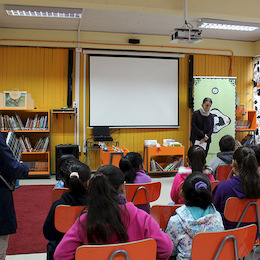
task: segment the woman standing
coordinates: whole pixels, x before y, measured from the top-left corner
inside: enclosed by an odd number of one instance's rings
[[[196,140],[201,144],[206,143],[206,147],[205,149],[206,155],[207,155],[211,141],[211,136],[213,132],[214,122],[214,118],[213,114],[210,113],[210,109],[212,104],[212,99],[208,97],[205,97],[203,101],[201,108],[193,113],[192,120],[192,127],[191,131],[190,140],[194,146],[195,142]]]

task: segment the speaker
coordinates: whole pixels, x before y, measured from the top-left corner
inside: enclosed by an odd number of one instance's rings
[[[188,104],[189,108],[193,108],[193,57],[195,56],[191,55],[189,57],[189,73],[188,90]]]
[[[129,39],[129,43],[132,44],[139,44],[140,42],[140,40],[138,39]]]
[[[74,158],[79,159],[79,149],[78,145],[66,144],[68,145],[58,145],[55,147],[56,151],[56,156],[55,160],[56,164],[56,180],[57,180],[61,179],[59,167],[59,162],[61,159],[62,158],[71,158],[76,157]]]
[[[69,50],[68,61],[68,81],[67,98],[67,104],[68,108],[71,108],[72,106],[72,88],[73,72],[73,50]]]

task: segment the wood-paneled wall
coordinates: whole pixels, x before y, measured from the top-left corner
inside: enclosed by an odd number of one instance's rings
[[[15,89],[15,88],[30,93],[34,101],[35,108],[42,109],[51,109],[65,107],[67,103],[67,89],[68,53],[68,49],[47,48],[29,47],[0,47],[0,92]],[[55,173],[55,146],[60,144],[69,143],[74,143],[74,119],[69,119],[69,115],[60,115],[56,117],[52,115],[51,122],[51,171]]]
[[[65,107],[67,106],[67,81],[68,59],[68,49],[27,47],[0,47],[0,92],[17,88],[32,94],[36,108],[46,108],[51,109]],[[187,53],[184,58],[180,58],[179,69],[179,107],[180,129],[123,129],[113,130],[112,136],[120,141],[120,145],[126,147],[131,151],[143,153],[143,144],[145,139],[156,139],[161,143],[164,138],[172,138],[182,143],[187,149],[189,144],[190,112],[188,106],[188,65],[189,55]],[[234,57],[232,69],[233,72],[232,76],[237,77],[237,91],[240,102],[245,104],[247,109],[252,109],[253,85],[253,63],[252,58],[244,57]],[[61,144],[74,144],[74,117],[70,119],[69,115],[52,115],[51,138],[51,171],[55,173],[55,146]],[[226,56],[199,54],[194,54],[194,76],[229,76],[231,58]],[[80,145],[83,146],[83,131],[87,132],[87,138],[92,136],[92,130],[88,129],[83,129],[83,109],[81,104],[80,111]],[[83,55],[81,55],[80,68],[80,105],[83,100]],[[99,166],[99,156],[95,151],[90,158],[90,166],[94,169]],[[88,102],[89,94],[87,90],[86,96],[87,104],[86,120],[88,125],[89,120],[88,111]],[[164,99],[156,102],[167,102],[167,92]],[[81,153],[80,158],[84,162],[86,155]],[[87,66],[87,85],[88,83],[88,64]]]

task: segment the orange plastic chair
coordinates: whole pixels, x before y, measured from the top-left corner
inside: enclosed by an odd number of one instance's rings
[[[55,210],[54,221],[55,228],[60,232],[62,233],[66,233],[75,222],[77,218],[79,215],[79,213],[85,209],[85,206],[76,206],[62,205],[58,205]]]
[[[182,191],[181,193],[182,189],[182,187],[184,182],[181,182],[179,189],[179,197],[184,204],[184,199],[182,195]],[[217,181],[211,181],[211,191],[213,191],[215,187],[219,184],[220,181],[216,180]]]
[[[233,222],[237,222],[237,227],[239,227],[241,223],[257,223],[258,227],[259,230],[260,226],[260,217],[259,219],[260,213],[260,199],[241,199],[233,197],[231,197],[226,201],[224,213],[224,217],[229,221]],[[260,232],[258,230],[258,237],[260,236]],[[259,241],[258,239],[258,244],[260,245]]]
[[[178,208],[182,206],[182,204],[176,204],[174,205],[155,205],[151,207],[151,211],[150,213],[151,215],[156,221],[159,225],[162,230],[165,230],[167,226],[168,222],[170,218],[176,210]]]
[[[252,251],[254,244],[257,228],[255,224],[239,228],[222,231],[214,232],[205,232],[195,235],[192,246],[191,259],[194,260],[208,259],[221,260],[233,259],[238,260],[246,256]]]
[[[153,182],[153,183],[133,184],[126,184],[126,199],[128,202],[132,202],[136,205],[141,204],[146,204],[146,203],[150,205],[150,202],[156,201],[159,198],[161,190],[161,182]]]
[[[76,260],[96,259],[103,260],[128,260],[132,259],[137,260],[155,260],[157,253],[157,247],[156,243],[154,239],[148,238],[150,239],[146,239],[132,242],[115,244],[101,245],[85,245],[81,246],[76,250],[75,259]]]
[[[52,190],[51,199],[52,203],[61,198],[61,197],[64,193],[69,192],[69,189],[67,188],[53,188]]]
[[[229,179],[232,175],[233,170],[232,172],[233,167],[232,166],[222,165],[223,166],[218,166],[217,170],[217,174],[216,176],[217,180],[221,181],[225,181]]]

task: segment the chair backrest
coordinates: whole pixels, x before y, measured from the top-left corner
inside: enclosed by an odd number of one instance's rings
[[[217,170],[217,174],[216,176],[217,180],[221,181],[225,181],[229,179],[232,175],[232,171],[233,167],[228,165],[221,165],[223,166],[218,166]]]
[[[214,232],[205,232],[195,235],[192,246],[191,259],[194,260],[209,259],[220,260],[233,259],[237,260],[249,254],[253,248],[256,235],[257,228],[255,224],[239,228],[222,231]]]
[[[127,260],[131,259],[138,260],[155,260],[157,252],[157,247],[156,243],[154,239],[148,238],[150,239],[146,239],[132,242],[115,244],[99,245],[88,245],[80,246],[76,251],[75,260],[96,259],[103,260]]]
[[[258,227],[260,227],[260,217],[259,219],[260,213],[260,199],[241,199],[233,197],[231,197],[226,201],[224,213],[225,218],[229,221],[233,222],[237,222],[237,227],[239,227],[241,223],[257,223]]]
[[[84,210],[85,206],[76,206],[62,205],[58,205],[55,210],[54,221],[55,228],[60,232],[62,233],[66,233],[69,229],[75,222],[81,211]]]
[[[126,199],[128,202],[132,202],[137,205],[140,204],[144,204],[148,203],[155,201],[159,198],[161,190],[161,182],[152,182],[152,183],[132,184],[126,184]]]
[[[64,193],[69,192],[69,189],[67,188],[56,188],[56,187],[52,189],[52,192],[51,197],[52,203],[61,198],[61,197]]]
[[[183,195],[181,191],[182,190],[183,184],[185,182],[181,182],[179,189],[179,197],[184,204],[184,199],[182,195]],[[211,181],[211,191],[215,190],[214,189],[220,181],[216,180],[217,181]]]
[[[156,221],[160,226],[161,229],[165,230],[167,226],[169,220],[171,216],[172,216],[176,209],[182,206],[182,204],[176,204],[174,205],[155,205],[151,207],[151,211],[150,213],[151,215]]]

